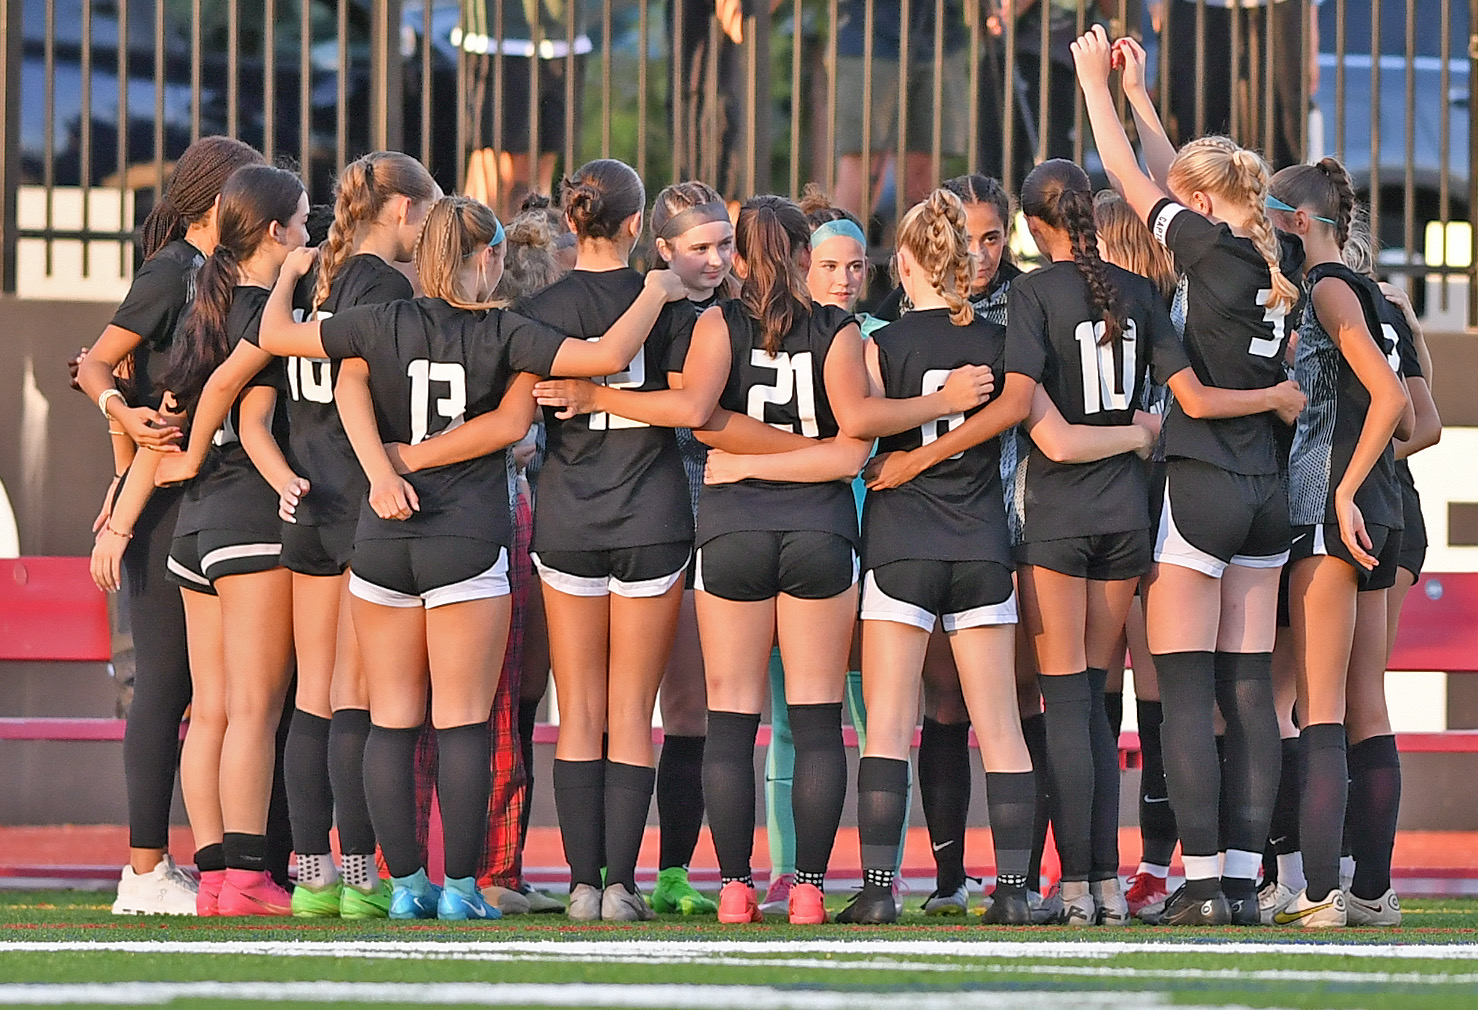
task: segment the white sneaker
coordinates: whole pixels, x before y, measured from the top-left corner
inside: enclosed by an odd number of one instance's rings
[[[1347,922],[1348,926],[1381,927],[1399,926],[1401,922],[1402,916],[1399,900],[1393,889],[1388,889],[1380,898],[1373,900],[1362,899],[1352,894],[1346,894]]]
[[[600,921],[602,917],[602,892],[594,886],[582,883],[575,886],[571,892],[566,914],[572,921]]]
[[[1061,904],[1061,910],[1058,917],[1055,921],[1064,925],[1079,927],[1093,926],[1097,924],[1098,909],[1092,893],[1085,888],[1082,892],[1070,897],[1063,893],[1063,886],[1059,885],[1055,894]]]
[[[1133,921],[1118,878],[1109,879],[1090,882],[1090,895],[1097,907],[1096,920],[1098,925],[1107,926],[1126,926]]]
[[[1272,925],[1276,914],[1282,911],[1300,894],[1281,882],[1274,882],[1264,886],[1258,894],[1258,905],[1260,919],[1263,925]]]
[[[1273,915],[1273,925],[1293,925],[1308,928],[1332,928],[1345,927],[1348,923],[1344,893],[1336,887],[1322,901],[1313,902],[1308,899],[1306,890],[1300,891],[1288,905]]]
[[[196,915],[196,897],[198,884],[192,876],[178,867],[167,853],[153,870],[146,874],[136,874],[130,865],[123,868],[116,900],[112,906],[112,913],[118,915]]]
[[[485,901],[498,908],[501,913],[506,916],[528,914],[531,910],[530,900],[520,891],[496,885],[490,885],[480,889]]]
[[[923,902],[922,911],[928,916],[964,916],[967,912],[969,896],[968,884],[963,884],[952,892],[944,894],[936,890]]]
[[[623,884],[617,883],[606,886],[602,896],[600,917],[602,921],[651,921],[657,917],[640,892],[629,891]]]

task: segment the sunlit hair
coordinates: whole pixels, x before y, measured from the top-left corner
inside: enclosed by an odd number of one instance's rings
[[[482,308],[490,304],[459,290],[459,273],[466,260],[488,246],[499,230],[499,223],[493,211],[481,202],[465,196],[453,195],[440,198],[430,209],[414,250],[414,261],[423,290],[428,297],[439,298],[458,308]]]
[[[810,227],[799,207],[794,202],[779,196],[765,195],[751,198],[741,207],[736,228],[736,252],[744,261],[746,275],[742,282],[740,298],[751,316],[759,323],[764,350],[772,356],[777,353],[786,334],[810,312],[811,299],[805,276],[798,263],[798,250],[809,248]]]
[[[930,284],[945,301],[954,325],[968,325],[975,316],[969,298],[974,269],[970,254],[964,205],[956,194],[944,188],[939,188],[905,214],[897,230],[896,246],[900,250],[906,250],[927,276]]]
[[[1153,236],[1146,224],[1125,200],[1112,190],[1104,190],[1095,194],[1093,208],[1097,233],[1104,247],[1107,261],[1154,281],[1162,297],[1168,301],[1174,295],[1179,279],[1170,254]]]
[[[336,189],[333,224],[319,252],[313,302],[314,309],[326,301],[338,271],[350,256],[362,229],[373,224],[389,201],[396,196],[408,197],[413,203],[429,202],[440,196],[440,188],[423,165],[409,155],[391,151],[377,151],[366,155],[349,164],[340,175]]]
[[[1341,162],[1334,157],[1327,157],[1312,165],[1295,165],[1281,170],[1272,177],[1269,188],[1272,195],[1289,206],[1310,211],[1314,216],[1331,220],[1337,246],[1343,248],[1349,240],[1357,201],[1349,174]]]

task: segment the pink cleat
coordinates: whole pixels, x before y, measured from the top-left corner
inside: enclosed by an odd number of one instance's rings
[[[221,916],[291,916],[291,896],[264,871],[251,871],[239,869],[227,869],[217,904],[217,914]]]
[[[201,871],[198,891],[196,897],[197,917],[213,917],[219,915],[218,907],[222,889],[225,883],[227,870]]]

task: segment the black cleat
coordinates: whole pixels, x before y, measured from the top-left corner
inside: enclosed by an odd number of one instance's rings
[[[1240,926],[1262,926],[1257,897],[1255,893],[1249,896],[1226,897],[1230,913],[1230,924]]]
[[[896,922],[898,915],[897,906],[889,889],[865,886],[862,890],[855,895],[852,900],[835,918],[836,923],[857,924],[886,924]]]
[[[1145,915],[1144,920],[1151,925],[1180,926],[1218,926],[1232,924],[1232,911],[1226,898],[1220,891],[1212,898],[1197,900],[1188,896],[1186,888],[1183,884],[1165,903],[1163,910],[1153,917]],[[1255,917],[1257,909],[1254,901],[1252,911]]]
[[[982,922],[987,925],[1032,925],[1034,921],[1031,909],[1025,891],[1009,891],[997,888],[992,897],[992,902],[982,917]]]

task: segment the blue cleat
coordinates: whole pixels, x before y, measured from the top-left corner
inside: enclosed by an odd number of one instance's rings
[[[437,917],[441,888],[430,883],[423,867],[407,877],[391,877],[393,888],[388,917],[393,920],[432,919]]]
[[[487,902],[478,888],[474,877],[446,878],[436,909],[436,917],[441,920],[457,921],[474,920],[496,920],[502,918],[502,913],[498,907]]]

